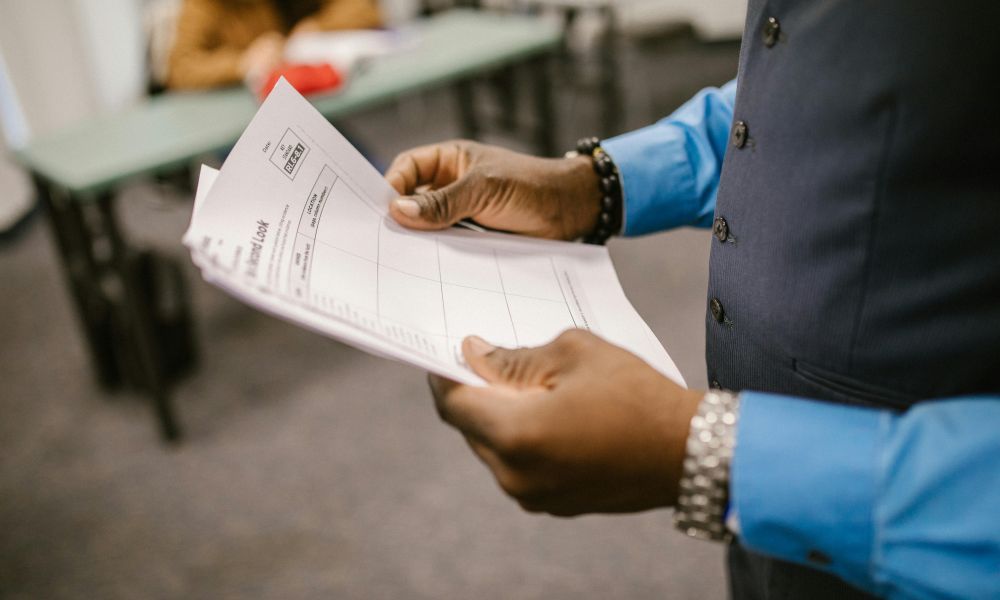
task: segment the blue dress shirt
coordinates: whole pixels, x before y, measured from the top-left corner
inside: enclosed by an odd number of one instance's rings
[[[972,397],[924,402],[901,414],[747,391],[743,395],[731,476],[731,508],[738,517],[741,544],[763,554],[824,569],[869,592],[891,598],[1000,598],[1000,397]],[[722,87],[703,90],[669,117],[651,126],[605,141],[602,145],[619,168],[625,203],[624,235],[638,235],[685,225],[708,227],[712,221],[720,174],[732,119],[736,88],[735,80]]]

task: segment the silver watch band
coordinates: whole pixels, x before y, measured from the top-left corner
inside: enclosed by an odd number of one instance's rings
[[[698,411],[691,421],[674,519],[675,526],[687,535],[701,539],[717,541],[729,541],[734,537],[725,524],[725,512],[728,505],[730,465],[735,443],[740,400],[738,395],[718,390],[710,390],[699,404]]]

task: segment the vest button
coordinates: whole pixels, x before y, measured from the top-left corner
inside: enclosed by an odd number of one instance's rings
[[[773,47],[777,42],[779,38],[781,30],[780,22],[774,17],[769,17],[766,21],[763,27],[762,32],[764,43],[767,48]]]
[[[722,389],[722,387],[719,381],[713,379],[710,384],[710,388],[715,389]]]
[[[743,121],[738,121],[734,124],[731,139],[732,144],[737,148],[742,148],[745,146],[748,136],[748,125]]]
[[[712,298],[710,301],[709,306],[711,314],[714,320],[719,323],[723,323],[725,317],[725,313],[722,305],[720,301],[716,298]]]
[[[729,229],[728,224],[723,217],[716,217],[713,224],[713,234],[720,242],[724,242],[728,239],[729,233]]]

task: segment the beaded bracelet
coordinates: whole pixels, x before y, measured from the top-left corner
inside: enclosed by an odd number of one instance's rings
[[[596,137],[581,138],[577,143],[575,155],[591,156],[594,170],[600,178],[601,204],[601,210],[594,230],[582,238],[584,243],[602,245],[615,233],[620,229],[622,217],[622,194],[619,175],[612,159],[600,146],[600,139]],[[568,153],[569,157],[575,153]]]

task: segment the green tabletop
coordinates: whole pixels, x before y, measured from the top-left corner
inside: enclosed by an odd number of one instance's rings
[[[14,155],[21,164],[76,195],[89,195],[105,191],[126,179],[179,165],[199,156],[225,148],[235,142],[256,111],[257,104],[251,94],[241,87],[216,91],[164,94],[119,113],[89,120],[74,127],[34,140]],[[561,42],[560,28],[534,17],[456,10],[417,23],[416,46],[405,52],[381,58],[353,78],[343,92],[314,99],[314,104],[328,118],[337,118],[411,92],[440,85],[551,50]]]

